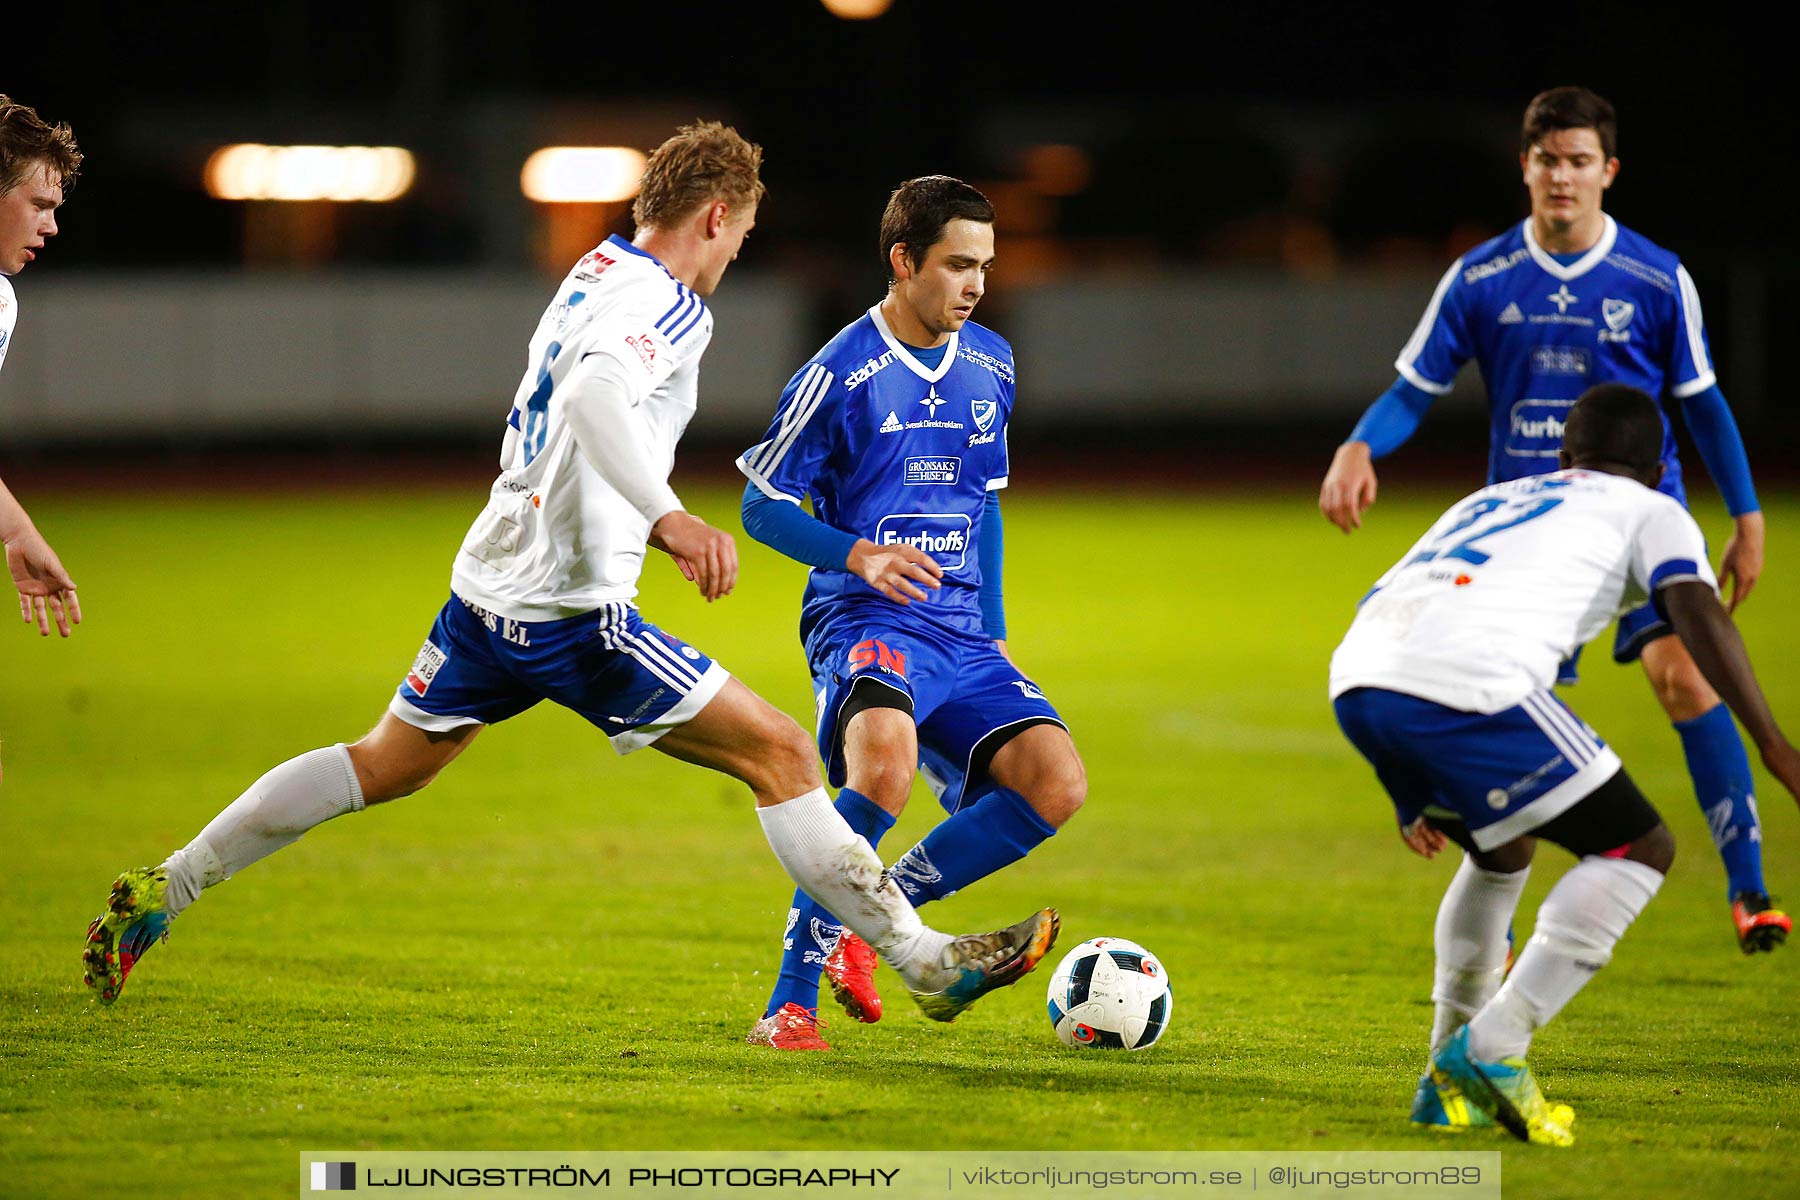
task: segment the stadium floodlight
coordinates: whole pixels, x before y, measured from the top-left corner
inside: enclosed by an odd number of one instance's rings
[[[234,200],[385,202],[398,198],[409,189],[417,173],[413,154],[400,147],[234,144],[215,150],[206,164],[204,176],[207,193],[216,198]]]
[[[892,4],[892,0],[820,0],[829,13],[841,19],[852,20],[864,20],[876,18],[887,12]]]
[[[647,161],[646,156],[638,150],[622,147],[554,146],[537,150],[525,161],[520,180],[522,192],[531,200],[549,203],[604,203],[624,201],[636,196]]]

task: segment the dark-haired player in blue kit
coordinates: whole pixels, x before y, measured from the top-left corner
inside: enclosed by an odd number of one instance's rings
[[[1618,173],[1615,112],[1609,102],[1585,88],[1559,87],[1535,96],[1522,119],[1521,164],[1532,212],[1520,225],[1458,258],[1442,278],[1419,325],[1395,362],[1400,376],[1339,447],[1321,489],[1320,510],[1348,534],[1377,495],[1372,460],[1396,450],[1416,429],[1434,398],[1449,392],[1459,368],[1472,357],[1479,365],[1492,409],[1488,484],[1555,471],[1567,412],[1581,393],[1598,382],[1617,382],[1676,402],[1736,525],[1722,555],[1718,579],[1731,584],[1730,609],[1747,598],[1763,568],[1764,525],[1739,431],[1714,377],[1697,289],[1676,255],[1619,224],[1602,210],[1602,198]],[[1668,623],[1648,604],[1619,618],[1613,657],[1622,663],[1641,658],[1655,694],[1681,738],[1696,794],[1728,876],[1728,898],[1740,948],[1747,954],[1775,949],[1792,929],[1789,916],[1773,908],[1762,875],[1761,834],[1747,755],[1731,715]],[[1661,491],[1686,504],[1681,468],[1665,411]],[[1574,659],[1558,682],[1574,683]]]
[[[743,507],[744,528],[756,539],[811,567],[799,625],[817,697],[819,747],[832,783],[842,786],[836,809],[872,847],[896,821],[921,761],[936,765],[941,803],[951,815],[888,869],[916,907],[949,894],[1021,858],[1068,820],[1086,798],[1085,772],[1071,737],[1050,701],[1005,653],[999,491],[1008,480],[1007,434],[1016,386],[1012,352],[1007,341],[970,320],[994,260],[993,207],[977,189],[956,179],[932,175],[904,182],[891,195],[880,226],[880,251],[893,276],[888,295],[825,345],[790,381],[766,437],[737,460],[748,480]],[[815,1015],[822,970],[851,1016],[870,1023],[882,1013],[868,948],[804,893],[796,893],[788,918],[780,980],[748,1041],[787,1050],[825,1050]],[[1048,943],[1024,951],[1042,958]]]

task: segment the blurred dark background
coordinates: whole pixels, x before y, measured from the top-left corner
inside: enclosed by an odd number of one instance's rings
[[[1780,386],[1781,299],[1800,254],[1782,167],[1793,137],[1778,40],[1758,20],[1723,11],[1667,19],[1615,6],[1356,12],[1340,6],[946,4],[899,0],[873,19],[842,20],[817,0],[657,6],[373,0],[353,7],[272,0],[259,6],[90,4],[34,9],[0,65],[0,90],[75,128],[87,158],[55,242],[19,279],[21,329],[0,384],[0,470],[107,450],[178,457],[248,448],[347,452],[405,442],[489,453],[550,280],[606,231],[629,233],[628,203],[547,205],[523,197],[517,172],[533,148],[563,143],[652,147],[681,121],[718,116],[765,146],[768,195],[749,248],[718,296],[719,416],[694,434],[728,444],[761,424],[792,367],[881,294],[873,229],[889,188],[917,173],[956,173],[987,189],[1000,210],[1000,264],[979,318],[1015,339],[1024,378],[1018,436],[1029,442],[1031,388],[1044,392],[1042,431],[1133,455],[1154,444],[1176,472],[1214,458],[1243,472],[1249,451],[1319,470],[1360,409],[1392,380],[1391,362],[1448,261],[1527,212],[1516,163],[1518,116],[1535,91],[1570,82],[1594,87],[1619,107],[1621,172],[1607,209],[1680,255],[1700,286],[1722,385],[1744,423],[1758,474],[1782,470],[1800,425]],[[402,146],[416,157],[413,185],[389,204],[214,200],[202,182],[208,155],[229,142]],[[1164,339],[1157,369],[1134,377],[1141,354],[1061,388],[1034,376],[1028,348],[1065,337],[1110,345],[1097,309],[1136,297],[1186,336]],[[475,338],[492,346],[410,387],[353,366],[373,356],[347,288],[418,334],[417,356]],[[1474,478],[1484,457],[1477,383],[1466,377],[1405,454]],[[494,302],[440,328],[409,314],[451,311],[439,293]],[[144,342],[114,369],[88,361],[122,340]],[[1250,346],[1232,322],[1266,331]]]

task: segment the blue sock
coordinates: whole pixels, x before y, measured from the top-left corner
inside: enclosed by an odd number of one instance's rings
[[[940,899],[1016,861],[1057,831],[1039,815],[1022,795],[1009,789],[997,788],[946,819],[888,869],[889,877],[899,884],[915,907]]]
[[[823,965],[842,933],[842,924],[803,891],[796,890],[787,920],[780,972],[764,1015],[773,1014],[790,1001],[808,1009],[817,1009]],[[897,819],[859,792],[846,788],[841,790],[834,806],[855,833],[863,837],[874,848]]]
[[[1728,876],[1728,899],[1742,892],[1765,892],[1761,859],[1762,837],[1753,795],[1751,771],[1744,745],[1728,709],[1722,703],[1696,719],[1673,724],[1681,738],[1696,794]]]

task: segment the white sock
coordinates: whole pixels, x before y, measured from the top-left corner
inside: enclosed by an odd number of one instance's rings
[[[1534,1032],[1550,1021],[1610,958],[1615,944],[1660,888],[1664,875],[1649,866],[1630,860],[1592,856],[1581,859],[1553,888],[1540,908],[1534,933],[1499,993],[1469,1022],[1471,1056],[1486,1060],[1525,1055]]]
[[[1492,998],[1504,982],[1508,928],[1529,875],[1529,867],[1511,874],[1480,869],[1466,853],[1438,909],[1435,933],[1436,964],[1432,994],[1434,1017],[1429,1050],[1432,1054]]]
[[[336,816],[364,808],[364,801],[346,745],[339,744],[300,755],[270,770],[207,825],[192,842],[163,863],[170,877],[166,894],[170,916],[178,915],[203,890],[225,880],[238,871],[295,841],[309,829]]]
[[[781,803],[757,809],[764,831],[774,853],[799,887],[871,946],[910,983],[915,982],[952,938],[925,927],[897,885],[883,877],[882,864],[865,839],[855,834],[834,807],[823,787]]]

